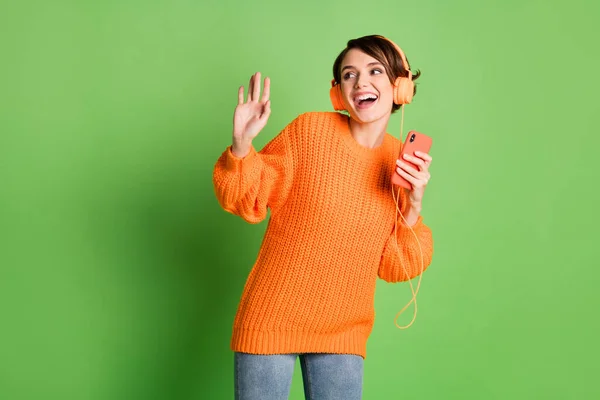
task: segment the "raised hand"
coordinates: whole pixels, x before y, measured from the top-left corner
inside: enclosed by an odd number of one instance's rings
[[[237,155],[241,157],[245,156],[248,152],[252,141],[265,126],[269,117],[271,111],[269,98],[270,94],[270,80],[267,76],[264,81],[264,88],[261,99],[260,94],[260,81],[261,75],[258,71],[250,78],[247,101],[244,101],[244,88],[242,85],[238,91],[238,103],[235,109],[233,121],[233,140],[232,151]]]

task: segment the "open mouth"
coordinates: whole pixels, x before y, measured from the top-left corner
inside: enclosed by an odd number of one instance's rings
[[[372,93],[366,93],[355,97],[354,100],[355,106],[360,109],[364,109],[372,106],[378,100],[378,96]]]

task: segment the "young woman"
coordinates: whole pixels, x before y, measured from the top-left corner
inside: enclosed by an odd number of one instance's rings
[[[410,281],[430,265],[433,252],[433,235],[421,216],[423,194],[430,178],[429,167],[433,158],[421,153],[398,160],[402,141],[386,132],[391,114],[410,101],[415,92],[413,81],[420,75],[413,75],[401,50],[392,42],[381,36],[373,35],[350,40],[334,62],[331,97],[336,112],[309,112],[299,115],[259,152],[253,147],[253,140],[265,126],[270,114],[270,80],[265,78],[262,97],[260,93],[261,74],[251,76],[246,100],[243,86],[238,89],[238,104],[234,112],[232,144],[219,157],[214,169],[213,180],[217,198],[223,209],[253,223],[262,222],[270,211],[267,229],[256,261],[248,277],[234,322],[231,346],[234,353],[235,399],[252,400],[288,399],[296,357],[300,357],[306,399],[360,399],[362,395],[363,362],[366,357],[366,344],[374,322],[374,296],[377,278],[390,282]],[[395,172],[413,185],[410,190],[392,184],[391,177]],[[404,162],[409,161],[419,168],[412,168]]]

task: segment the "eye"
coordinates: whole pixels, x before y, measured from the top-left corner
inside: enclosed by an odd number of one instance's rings
[[[356,75],[352,72],[347,72],[347,73],[343,75],[343,79],[346,80],[351,78],[355,76]]]
[[[376,68],[372,70],[372,73],[375,74],[381,74],[384,72],[381,69],[377,68]]]

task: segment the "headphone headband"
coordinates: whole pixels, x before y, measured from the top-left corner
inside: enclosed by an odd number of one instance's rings
[[[379,35],[374,36],[384,40],[385,40],[391,44],[397,51],[401,58],[402,64],[404,68],[408,73],[408,79],[412,80],[412,73],[409,67],[409,66],[408,62],[404,53],[398,45],[391,40],[383,36]],[[332,87],[336,85],[336,82],[334,77],[331,82]]]
[[[403,65],[404,69],[408,72],[408,78],[412,80],[412,73],[409,67],[409,66],[408,62],[404,53],[398,45],[391,40],[385,37],[380,35],[376,35],[376,37],[383,39],[387,41],[391,44],[392,44],[399,54],[401,58]]]

